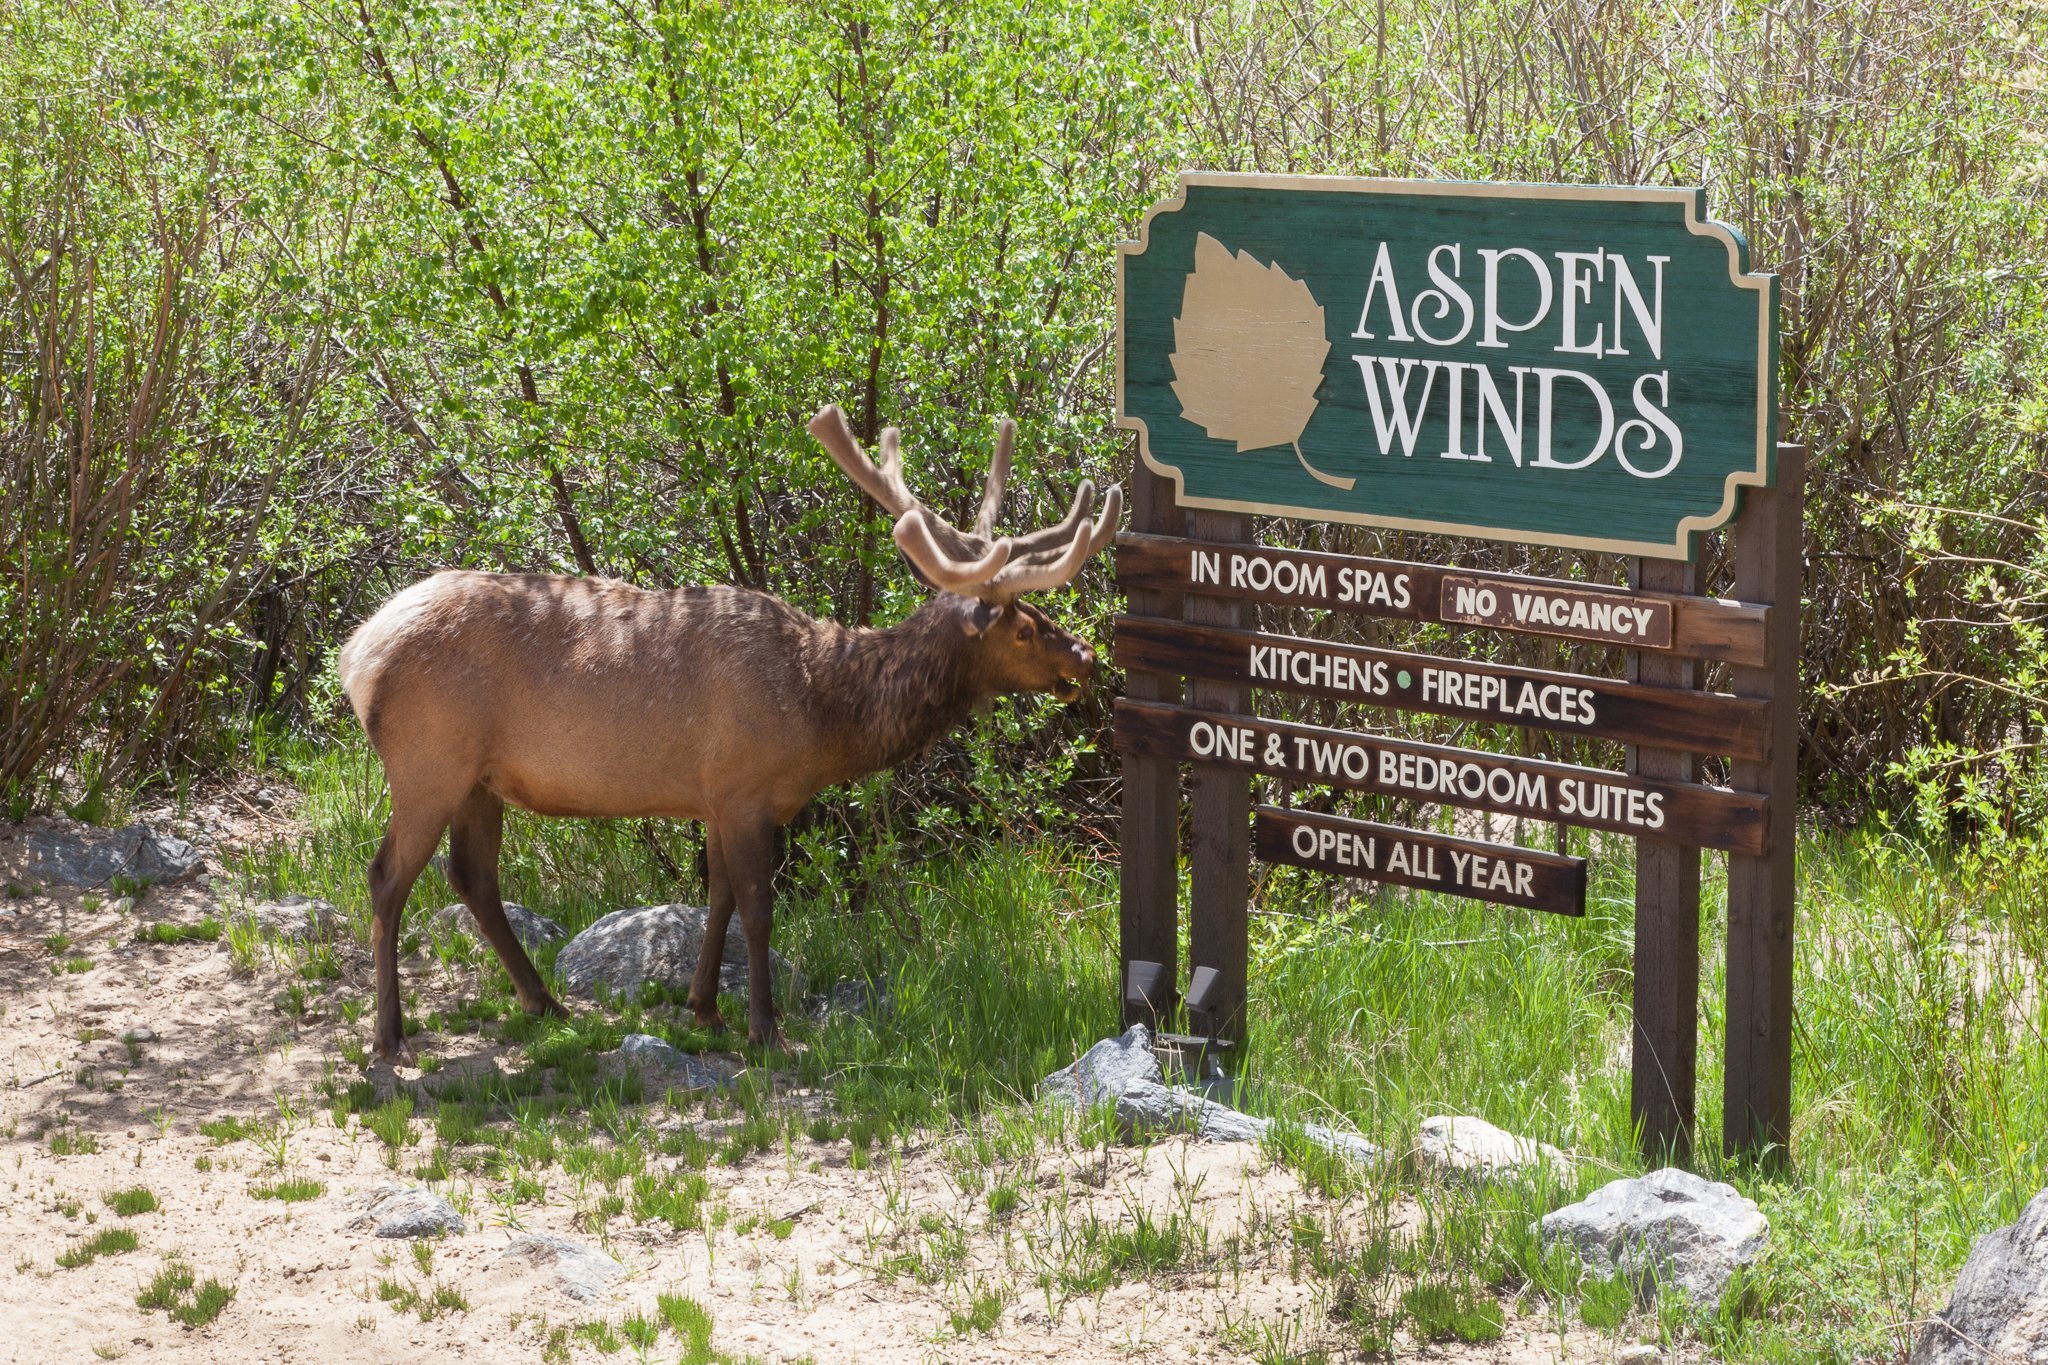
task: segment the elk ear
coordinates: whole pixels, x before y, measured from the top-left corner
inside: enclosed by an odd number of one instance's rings
[[[962,614],[961,621],[963,632],[970,637],[978,637],[986,633],[1004,610],[1001,606],[974,599]]]

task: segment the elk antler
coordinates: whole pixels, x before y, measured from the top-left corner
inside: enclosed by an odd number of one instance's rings
[[[902,476],[899,432],[893,426],[880,433],[881,464],[878,468],[861,446],[838,406],[826,405],[807,427],[845,473],[896,519],[892,537],[915,569],[935,586],[998,605],[1029,592],[1060,586],[1072,579],[1089,557],[1103,548],[1114,534],[1122,508],[1121,489],[1113,486],[1106,495],[1101,516],[1090,526],[1086,520],[1094,505],[1095,485],[1085,478],[1077,488],[1072,506],[1061,522],[1020,537],[991,539],[1011,461],[1015,423],[1003,419],[973,533],[959,531],[910,492]]]

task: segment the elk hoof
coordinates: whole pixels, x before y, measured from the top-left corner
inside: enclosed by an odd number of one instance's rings
[[[563,1017],[569,1013],[551,994],[543,991],[537,1001],[520,1000],[522,1010],[529,1015]]]
[[[381,1060],[392,1066],[411,1066],[415,1064],[415,1054],[408,1042],[402,1036],[395,1039],[390,1039],[380,1036],[376,1044],[376,1052]]]
[[[704,1007],[692,1002],[688,1006],[692,1012],[697,1026],[715,1033],[725,1032],[726,1024],[715,1002]]]
[[[794,1051],[777,1023],[771,1021],[765,1028],[758,1024],[751,1025],[749,1032],[749,1044],[771,1052],[788,1053]]]

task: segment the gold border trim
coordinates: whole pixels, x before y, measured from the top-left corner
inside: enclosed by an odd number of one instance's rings
[[[1691,559],[1691,541],[1699,534],[1723,527],[1734,517],[1742,487],[1769,487],[1776,439],[1773,405],[1771,312],[1775,274],[1741,271],[1742,241],[1729,225],[1699,216],[1704,190],[1680,187],[1582,186],[1511,182],[1424,181],[1383,178],[1188,171],[1178,177],[1175,195],[1150,205],[1140,221],[1137,238],[1116,244],[1115,427],[1139,433],[1139,455],[1149,469],[1173,481],[1177,506],[1270,515],[1654,558]],[[1283,505],[1187,496],[1183,470],[1156,461],[1149,448],[1149,432],[1143,420],[1127,415],[1125,401],[1125,291],[1127,258],[1145,254],[1154,218],[1186,208],[1188,188],[1197,186],[1242,187],[1350,193],[1609,202],[1677,201],[1684,206],[1684,226],[1692,235],[1719,239],[1726,251],[1730,283],[1758,294],[1758,375],[1756,456],[1753,468],[1732,470],[1725,480],[1720,507],[1713,513],[1680,518],[1671,542],[1615,540]]]

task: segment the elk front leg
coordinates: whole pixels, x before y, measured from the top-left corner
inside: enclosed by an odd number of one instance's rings
[[[726,832],[723,841],[726,867],[733,899],[741,917],[748,948],[749,994],[749,1043],[779,1049],[784,1045],[774,1004],[769,954],[773,906],[772,865],[774,826],[764,822]]]
[[[706,927],[687,1003],[700,1027],[722,1032],[726,1025],[718,1006],[719,981],[728,927],[734,908],[732,884],[723,860],[723,842],[717,829],[706,823],[705,830],[709,902]]]
[[[523,1010],[530,1015],[561,1014],[566,1013],[552,995],[508,922],[501,896],[499,869],[504,805],[502,799],[480,784],[471,791],[449,827],[448,879],[469,910],[480,931],[505,966]]]

